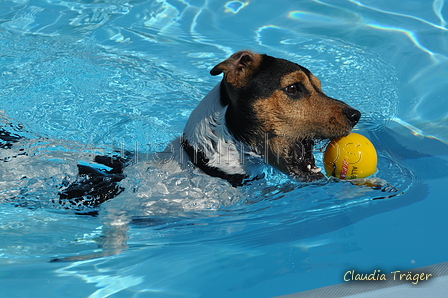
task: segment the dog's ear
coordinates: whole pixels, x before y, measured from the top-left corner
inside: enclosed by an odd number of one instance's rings
[[[250,51],[241,51],[234,54],[226,60],[220,63],[213,68],[209,73],[214,76],[219,74],[224,73],[224,77],[227,82],[231,84],[235,87],[239,87],[245,84],[246,78],[251,74],[253,70],[257,68],[260,63],[261,59],[261,55],[254,53]]]

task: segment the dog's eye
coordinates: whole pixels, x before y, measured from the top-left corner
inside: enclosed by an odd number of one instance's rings
[[[302,91],[301,87],[300,87],[299,83],[295,83],[295,84],[290,85],[286,87],[283,89],[286,94],[290,96],[296,96],[301,95]]]
[[[298,85],[291,85],[285,88],[286,93],[293,95],[293,94],[297,94],[299,91],[298,87],[296,86]]]

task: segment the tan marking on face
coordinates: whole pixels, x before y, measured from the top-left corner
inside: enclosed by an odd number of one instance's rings
[[[283,157],[286,157],[288,153],[286,148],[290,148],[297,140],[301,140],[307,138],[315,138],[332,139],[346,135],[351,131],[351,127],[343,113],[343,109],[348,107],[343,103],[335,100],[326,96],[322,93],[317,91],[313,86],[320,87],[320,83],[316,77],[310,76],[313,83],[303,71],[297,71],[292,73],[287,74],[281,78],[280,83],[281,89],[276,90],[269,98],[260,99],[255,102],[253,106],[255,112],[262,126],[261,131],[270,135],[269,141],[270,151]],[[307,90],[307,94],[298,99],[292,99],[282,89],[293,84],[299,81]]]
[[[291,85],[297,82],[301,82],[305,86],[307,90],[314,90],[313,84],[320,92],[322,92],[320,80],[312,74],[311,73],[309,79],[308,77],[304,72],[300,71],[297,71],[283,76],[280,83],[283,88]]]
[[[284,88],[293,84],[297,82],[301,82],[306,88],[308,90],[312,90],[314,89],[308,77],[304,72],[300,71],[296,71],[285,75],[281,78],[280,83],[281,88]]]

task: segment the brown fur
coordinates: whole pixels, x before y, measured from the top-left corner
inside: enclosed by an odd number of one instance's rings
[[[350,132],[352,127],[348,123],[342,111],[347,105],[328,97],[321,92],[321,83],[315,76],[311,75],[309,77],[302,71],[297,71],[286,75],[281,78],[281,89],[277,90],[270,97],[255,101],[253,106],[257,116],[262,125],[261,132],[270,136],[268,142],[269,150],[268,163],[277,163],[282,171],[286,165],[279,162],[278,158],[287,159],[290,153],[289,151],[291,147],[296,141],[308,138],[313,138],[331,139],[346,135]],[[308,93],[304,97],[297,100],[290,99],[282,89],[294,84],[296,82],[301,82],[306,88]],[[265,137],[260,135],[260,139]]]
[[[352,129],[348,124],[342,111],[347,105],[332,99],[322,93],[315,90],[307,75],[301,71],[296,72],[286,75],[281,79],[281,86],[285,87],[299,81],[304,85],[309,93],[299,100],[293,100],[288,97],[283,90],[278,90],[273,93],[271,97],[258,100],[254,103],[254,108],[258,117],[262,123],[265,132],[270,132],[278,136],[282,136],[296,140],[306,138],[335,138],[349,133]],[[314,81],[318,83],[318,79],[314,77]]]
[[[261,60],[261,54],[256,54],[250,51],[241,51],[234,54],[226,60],[220,63],[214,67],[211,71],[211,75],[217,75],[224,72],[224,79],[235,88],[240,88],[246,85],[250,77],[254,70],[258,68]]]

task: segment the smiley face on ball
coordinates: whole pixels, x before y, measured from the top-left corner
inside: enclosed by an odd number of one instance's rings
[[[377,156],[375,148],[371,142],[365,137],[356,133],[352,133],[345,137],[339,138],[331,141],[327,147],[324,154],[324,165],[327,176],[333,176],[343,180],[346,179],[350,179],[365,178],[374,174],[377,170]]]

